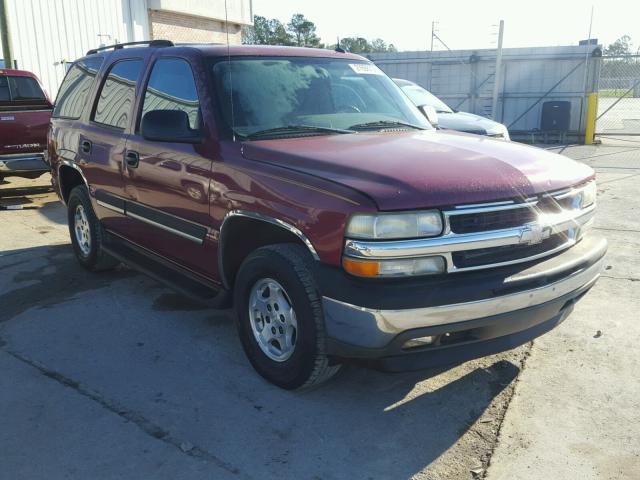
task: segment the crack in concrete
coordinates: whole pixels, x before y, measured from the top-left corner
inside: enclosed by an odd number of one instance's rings
[[[640,175],[640,173],[635,173],[637,174],[632,174],[624,177],[613,179],[608,180],[604,181],[600,181],[598,182],[598,186],[602,186],[602,185],[620,181],[629,179]]]
[[[146,418],[141,414],[128,409],[116,402],[108,400],[84,386],[80,383],[56,371],[52,370],[21,354],[8,349],[2,348],[5,353],[37,370],[46,377],[53,380],[98,404],[105,409],[134,424],[146,434],[175,448],[185,455],[208,462],[236,476],[241,474],[239,468],[221,459],[202,448],[174,437],[166,430]],[[5,346],[7,342],[1,341],[0,348]],[[242,474],[242,478],[250,478],[246,474]]]
[[[631,233],[640,233],[640,230],[630,229],[611,228],[601,227],[594,227],[595,230],[614,231],[618,232]]]
[[[601,275],[602,278],[606,278],[620,280],[624,280],[634,282],[640,282],[640,278],[632,277],[620,277],[605,275]]]
[[[494,442],[490,446],[489,450],[487,453],[482,475],[477,478],[486,479],[491,464],[491,460],[500,440],[501,431],[509,406],[515,395],[516,389],[526,365],[527,360],[531,355],[533,344],[533,340],[527,344],[526,349],[520,361],[519,372],[510,388],[506,401],[506,405],[501,410],[496,429],[496,433],[494,437]]]

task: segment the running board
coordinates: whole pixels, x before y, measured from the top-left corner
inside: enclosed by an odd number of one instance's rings
[[[217,289],[203,278],[199,278],[197,275],[185,270],[169,261],[106,231],[105,240],[103,247],[104,251],[119,261],[144,274],[166,285],[176,291],[197,302],[212,308],[225,308],[230,306],[230,293],[223,289]]]

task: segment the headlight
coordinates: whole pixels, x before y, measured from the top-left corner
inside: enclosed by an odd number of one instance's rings
[[[583,188],[580,193],[580,208],[585,208],[592,205],[596,202],[597,190],[597,186],[595,181],[592,181]]]
[[[384,239],[395,239],[429,237],[440,235],[443,229],[442,216],[438,210],[400,213],[358,214],[352,216],[346,228],[346,237],[356,239],[367,239],[371,240]]]

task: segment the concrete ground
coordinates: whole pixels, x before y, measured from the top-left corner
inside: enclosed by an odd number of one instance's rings
[[[147,278],[125,268],[93,275],[78,267],[69,245],[65,209],[46,188],[48,179],[9,181],[0,187],[0,479],[115,478],[296,478],[449,479],[636,478],[640,467],[640,415],[637,374],[640,361],[638,311],[640,307],[640,199],[640,149],[629,147],[575,147],[561,152],[597,167],[600,184],[598,228],[610,239],[609,270],[563,325],[530,345],[443,371],[388,375],[352,366],[321,389],[303,393],[284,392],[266,383],[252,371],[236,338],[231,312],[204,309]],[[23,210],[3,210],[7,205],[23,205]]]

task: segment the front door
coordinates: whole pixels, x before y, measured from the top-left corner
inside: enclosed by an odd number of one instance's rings
[[[166,258],[205,276],[214,276],[215,260],[205,253],[205,239],[210,226],[209,209],[209,184],[212,162],[206,152],[205,144],[199,144],[151,141],[145,139],[138,133],[133,133],[127,141],[125,178],[128,191],[133,195],[135,202],[127,207],[127,214],[137,219],[138,223],[131,239]],[[198,94],[191,67],[186,60],[173,57],[161,57],[153,65],[142,101],[140,117],[140,122],[146,113],[156,110],[181,110],[187,114],[191,130],[199,130],[203,128]]]

